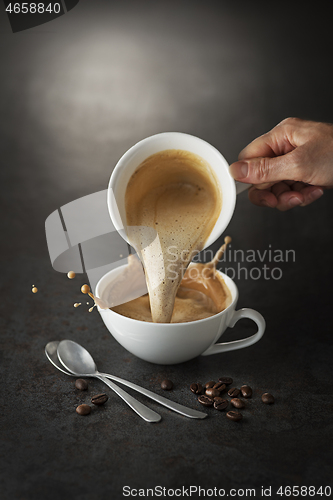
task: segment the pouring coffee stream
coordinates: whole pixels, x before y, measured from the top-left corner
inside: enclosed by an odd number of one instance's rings
[[[193,321],[206,318],[216,314],[228,307],[231,301],[231,294],[220,273],[216,272],[216,266],[221,259],[228,245],[231,241],[231,237],[226,237],[224,243],[211,261],[205,264],[199,263],[191,263],[184,274],[176,295],[171,321],[173,323],[179,323]],[[115,312],[124,316],[134,319],[151,322],[152,320],[149,298],[146,291],[139,297],[129,298],[121,303],[110,308]],[[112,286],[109,293],[111,298],[116,295],[119,299],[119,293],[125,293],[121,286],[126,287],[126,276],[131,275],[132,279],[136,279],[133,272],[129,273],[127,269],[135,270],[144,277],[139,261],[136,258],[136,264],[129,263],[128,269],[125,268],[122,274],[115,281],[115,288]]]

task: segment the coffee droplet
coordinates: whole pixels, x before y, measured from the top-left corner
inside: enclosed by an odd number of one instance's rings
[[[74,273],[76,272],[70,271],[67,273],[67,277],[70,279],[71,279],[75,278],[76,274]]]
[[[37,293],[38,291],[37,287],[34,286],[32,289],[33,294],[34,293]]]
[[[90,291],[90,289],[89,285],[85,284],[81,287],[81,292],[84,294],[88,294]]]
[[[74,307],[76,308],[80,306],[82,304],[80,303],[74,303]]]
[[[91,306],[93,307],[89,308],[89,312],[90,314],[93,310],[95,306]]]

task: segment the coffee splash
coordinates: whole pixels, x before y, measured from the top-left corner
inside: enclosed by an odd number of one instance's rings
[[[180,323],[194,321],[210,317],[222,311],[228,307],[232,301],[231,293],[225,283],[221,274],[216,271],[216,265],[221,258],[227,246],[231,241],[231,237],[226,237],[224,245],[217,252],[212,261],[206,264],[198,263],[192,263],[187,269],[176,294],[173,311],[171,319],[171,323]],[[117,306],[110,308],[114,311],[124,316],[141,321],[152,322],[152,316],[149,298],[148,294],[145,295]],[[121,280],[124,286],[125,281]]]
[[[167,323],[171,321],[176,299],[176,295],[186,269],[195,254],[202,250],[219,216],[222,205],[222,196],[218,181],[210,165],[198,155],[182,150],[165,150],[149,157],[139,166],[130,179],[126,190],[125,199],[127,230],[129,241],[137,252],[144,267],[153,322]],[[170,248],[173,258],[170,262]]]

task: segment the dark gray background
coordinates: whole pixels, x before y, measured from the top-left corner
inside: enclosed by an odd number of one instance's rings
[[[252,206],[242,193],[228,230],[236,249],[295,249],[296,263],[282,263],[282,280],[238,280],[240,307],[254,307],[268,320],[264,339],[248,349],[194,360],[178,366],[157,366],[141,361],[124,350],[107,332],[97,312],[88,315],[86,306],[74,310],[72,303],[83,300],[78,288],[86,279],[82,275],[71,281],[51,268],[45,239],[44,221],[53,210],[77,198],[106,188],[114,164],[131,145],[149,135],[164,131],[180,131],[197,135],[215,145],[231,163],[248,142],[288,116],[333,122],[332,85],[332,47],[330,12],[314,4],[253,2],[117,2],[81,1],[71,12],[48,24],[13,35],[3,11],[0,26],[1,74],[1,373],[1,499],[122,499],[122,487],[201,485],[207,488],[256,488],[260,497],[260,487],[296,485],[332,485],[332,226],[333,197],[330,191],[311,206],[284,213]],[[160,424],[148,425],[111,393],[108,404],[84,419],[75,413],[76,406],[104,388],[99,381],[91,381],[88,394],[76,391],[73,380],[56,371],[43,356],[47,341],[65,338],[76,340],[92,351],[98,367],[161,393],[159,385],[164,376],[173,379],[175,387],[169,398],[196,408],[200,406],[187,387],[194,381],[205,382],[223,375],[232,375],[237,386],[248,383],[255,389],[241,424],[228,421],[224,414],[208,410],[209,418],[203,421],[192,421],[146,401],[164,417]],[[245,321],[226,333],[226,338],[240,338],[255,332],[253,324]],[[259,397],[268,390],[276,396],[276,405],[266,408]],[[37,295],[31,293],[32,283],[40,289]]]

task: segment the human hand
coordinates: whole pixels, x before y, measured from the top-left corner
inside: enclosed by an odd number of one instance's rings
[[[257,206],[266,206],[284,211],[296,206],[306,206],[322,196],[324,188],[333,188],[333,125],[294,118],[286,118],[269,132],[257,138],[242,150],[237,161],[230,166],[231,175],[241,182],[253,184],[249,191],[249,200]]]

